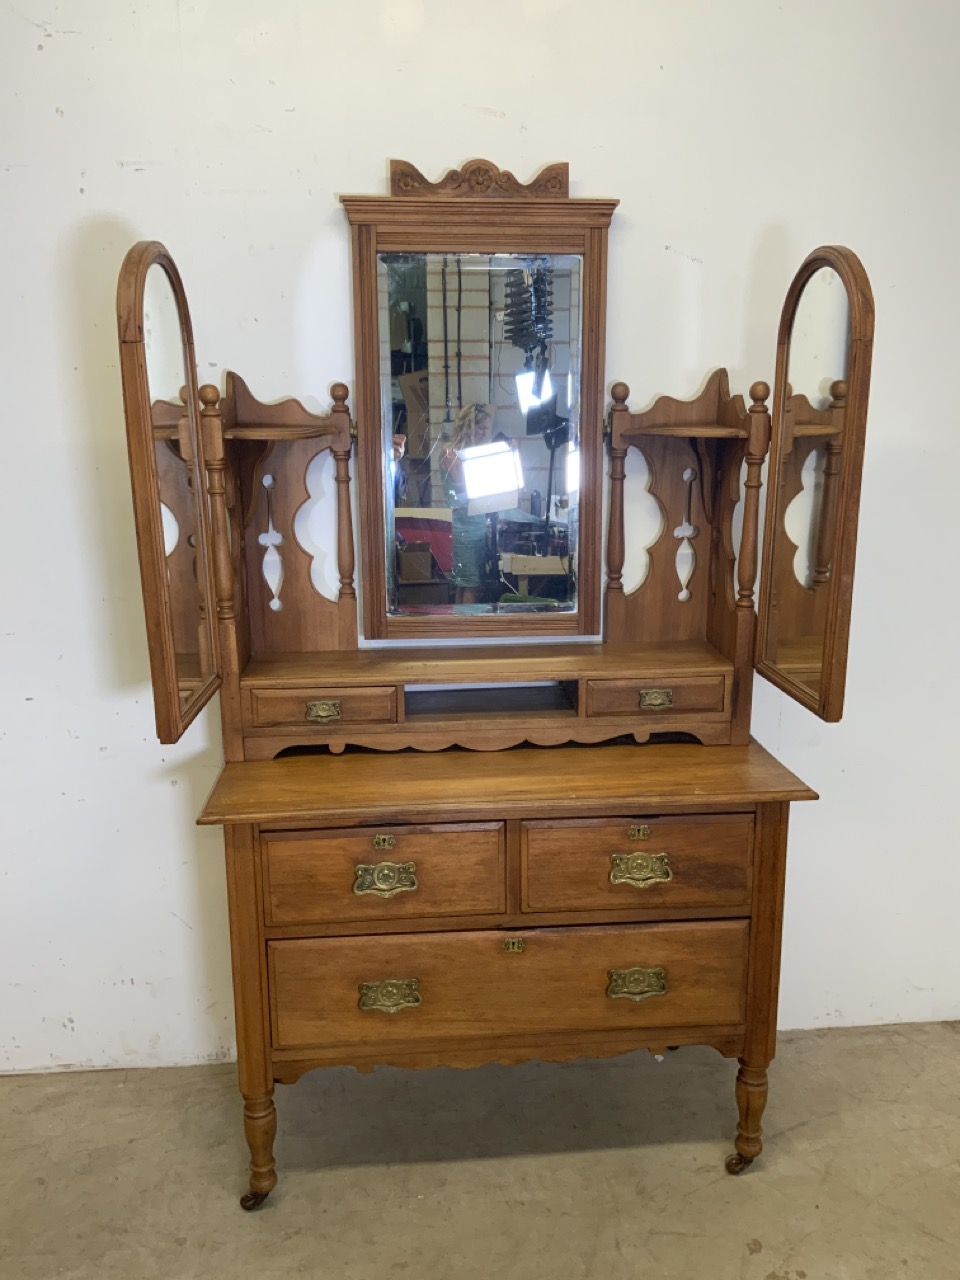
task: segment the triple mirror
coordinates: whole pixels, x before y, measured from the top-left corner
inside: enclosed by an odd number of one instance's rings
[[[215,601],[207,567],[208,517],[195,361],[190,321],[179,273],[161,244],[142,241],[130,250],[121,269],[117,298],[123,387],[141,574],[148,625],[148,646],[154,689],[164,695],[155,698],[158,735],[162,742],[175,742],[220,685]]]
[[[856,541],[857,520],[873,336],[873,302],[869,282],[859,259],[848,249],[828,245],[807,257],[787,294],[779,331],[763,569],[760,598],[757,670],[825,720],[837,721],[842,713]]]

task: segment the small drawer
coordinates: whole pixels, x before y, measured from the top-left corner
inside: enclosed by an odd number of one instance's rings
[[[376,723],[393,723],[397,717],[397,688],[388,686],[338,689],[307,688],[293,689],[250,689],[252,724],[257,727],[336,728],[339,724]]]
[[[360,1051],[442,1040],[536,1035],[568,1032],[741,1025],[744,1020],[748,927],[744,920],[676,924],[454,933],[273,941],[268,946],[273,1042],[276,1049],[347,1046]]]
[[[566,821],[529,821],[522,824],[521,856],[522,878],[521,902],[524,911],[627,910],[634,907],[671,908],[731,907],[747,909],[750,903],[753,830],[753,815],[733,814],[708,816]]]
[[[471,914],[497,914],[505,911],[504,838],[501,823],[481,823],[367,828],[296,833],[266,833],[261,837],[266,922],[275,925],[321,924]]]
[[[674,680],[586,680],[586,715],[591,716],[667,716],[671,714],[698,712],[721,712],[724,707],[724,676],[710,677],[690,677]]]

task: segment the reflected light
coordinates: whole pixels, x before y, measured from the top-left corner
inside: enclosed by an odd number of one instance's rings
[[[521,413],[526,415],[530,409],[538,407],[552,398],[553,390],[549,369],[543,372],[539,396],[536,392],[536,374],[534,370],[525,370],[516,375],[517,394]]]
[[[566,465],[566,488],[568,493],[578,493],[580,488],[580,449],[574,448],[567,454]]]

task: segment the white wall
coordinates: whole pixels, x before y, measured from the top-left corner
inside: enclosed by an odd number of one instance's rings
[[[472,156],[486,156],[526,180],[546,161],[569,160],[574,194],[621,197],[611,239],[607,377],[630,382],[634,408],[658,393],[692,394],[709,368],[727,363],[736,389],[772,377],[777,316],[789,278],[809,248],[846,242],[862,255],[876,290],[877,330],[846,718],[829,728],[758,680],[756,735],[824,796],[794,810],[780,1021],[789,1027],[960,1017],[955,918],[960,895],[953,733],[960,701],[954,536],[960,429],[950,375],[956,364],[960,205],[956,158],[958,6],[939,0],[727,0],[488,0],[484,7],[450,0],[274,0],[142,0],[137,4],[19,0],[0,16],[0,186],[5,234],[0,388],[4,409],[0,768],[4,796],[0,912],[0,1069],[191,1062],[233,1051],[228,949],[220,835],[192,825],[219,766],[216,708],[173,750],[155,744],[125,453],[113,310],[117,269],[135,239],[162,238],[179,262],[191,302],[202,379],[235,367],[264,399],[291,392],[324,407],[330,382],[353,376],[347,233],[336,192],[384,193],[388,157],[408,158],[431,177]]]

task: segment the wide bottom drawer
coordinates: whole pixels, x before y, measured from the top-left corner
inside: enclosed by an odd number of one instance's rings
[[[278,1049],[347,1045],[370,1049],[382,1045],[414,1045],[429,1040],[570,1031],[741,1024],[744,1019],[748,930],[746,920],[670,924],[590,927],[277,941],[268,944],[273,1044]]]

